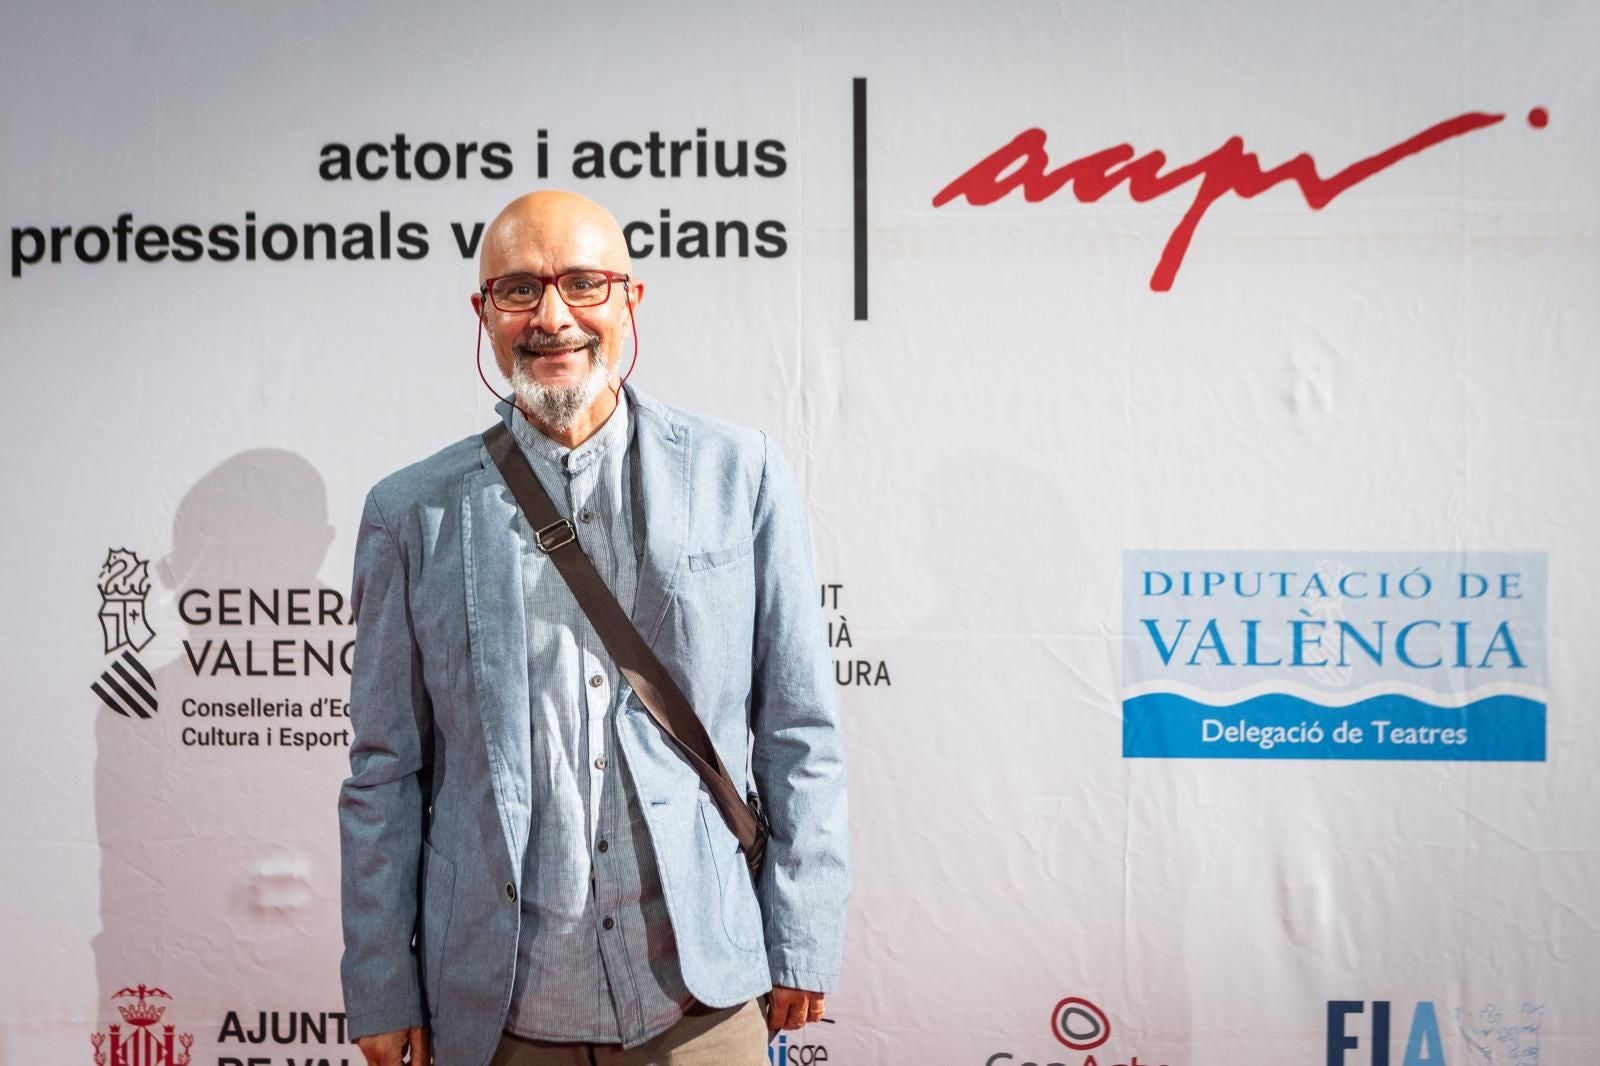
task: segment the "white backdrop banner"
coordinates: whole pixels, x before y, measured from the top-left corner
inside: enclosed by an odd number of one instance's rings
[[[856,876],[836,1018],[775,1042],[772,1063],[1040,1066],[1560,1066],[1600,1056],[1600,815],[1595,792],[1598,601],[1600,406],[1600,15],[1591,3],[1080,4],[618,3],[582,8],[499,4],[12,3],[0,17],[0,203],[8,263],[0,288],[6,499],[4,834],[0,1063],[113,1066],[293,1066],[360,1061],[342,1017],[336,792],[347,770],[351,559],[364,491],[382,475],[489,424],[493,402],[473,368],[475,257],[485,221],[532,187],[575,188],[616,212],[648,289],[635,382],[671,404],[768,430],[795,465],[805,494],[847,739]]]

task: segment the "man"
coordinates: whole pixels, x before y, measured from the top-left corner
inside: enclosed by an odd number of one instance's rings
[[[385,479],[369,493],[357,544],[353,601],[359,627],[352,684],[352,773],[340,792],[345,992],[349,1028],[370,1064],[435,1061],[445,1066],[533,1066],[542,1062],[764,1064],[768,1032],[819,1020],[838,971],[849,882],[842,750],[801,505],[786,465],[764,435],[673,410],[618,382],[619,361],[642,295],[617,221],[600,206],[571,193],[544,191],[513,200],[486,230],[473,308],[517,401],[499,408],[521,451],[610,589],[692,704],[742,793],[748,764],[772,827],[758,884],[753,886],[737,843],[695,772],[632,694],[475,435]],[[755,999],[770,990],[765,1025]]]

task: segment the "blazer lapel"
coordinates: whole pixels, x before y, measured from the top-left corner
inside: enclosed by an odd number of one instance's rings
[[[514,860],[524,853],[531,815],[530,716],[526,614],[521,568],[524,548],[520,510],[485,448],[479,445],[483,468],[466,476],[462,497],[463,551],[468,636],[478,709],[481,713],[493,786],[516,876],[520,879],[522,863]]]
[[[632,618],[647,643],[653,643],[667,612],[687,544],[689,524],[690,474],[690,428],[670,422],[662,409],[630,388],[629,394],[637,420],[635,442],[639,459],[639,484],[635,488],[642,505],[645,544]]]

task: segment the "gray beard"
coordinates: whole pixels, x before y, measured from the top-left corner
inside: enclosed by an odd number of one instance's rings
[[[570,386],[548,387],[537,381],[529,370],[526,358],[519,355],[514,357],[510,379],[514,394],[526,414],[557,430],[566,430],[586,410],[609,384],[609,372],[596,346],[589,349],[590,371],[584,379]]]

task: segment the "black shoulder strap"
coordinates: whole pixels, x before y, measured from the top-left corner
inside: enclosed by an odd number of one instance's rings
[[[577,542],[576,528],[561,516],[520,451],[510,430],[500,423],[482,434],[487,449],[534,531],[535,545],[555,564],[610,655],[658,726],[678,747],[704,782],[753,869],[759,864],[765,841],[764,826],[739,792],[692,706],[633,624]]]

